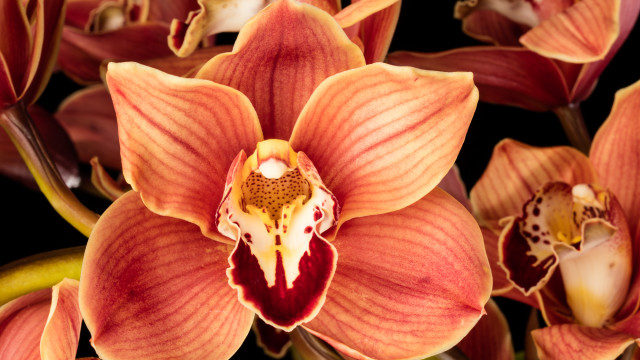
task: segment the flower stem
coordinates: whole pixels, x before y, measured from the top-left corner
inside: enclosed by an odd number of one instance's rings
[[[83,256],[85,248],[84,246],[62,249],[34,255],[0,266],[0,306],[18,297],[37,290],[51,287],[65,278],[79,279]]]
[[[65,184],[61,176],[45,148],[24,104],[21,102],[0,111],[0,125],[7,133],[34,177],[40,189],[53,207],[65,220],[86,236],[89,235],[98,218],[96,214],[82,204]]]
[[[584,119],[579,104],[569,104],[569,105],[556,108],[553,111],[559,119],[566,135],[573,146],[582,152],[588,155],[589,149],[591,145],[591,139],[585,124]]]

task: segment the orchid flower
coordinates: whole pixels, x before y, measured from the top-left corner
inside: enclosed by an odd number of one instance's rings
[[[134,189],[117,199],[104,213],[88,241],[80,287],[80,306],[97,353],[104,358],[227,358],[236,352],[257,316],[271,326],[289,332],[301,326],[351,358],[416,358],[438,353],[456,344],[479,321],[490,293],[491,279],[479,229],[466,209],[435,186],[456,159],[478,98],[470,74],[430,72],[381,64],[366,65],[362,53],[330,15],[314,6],[281,0],[263,10],[243,27],[231,53],[219,55],[203,66],[195,79],[177,77],[134,63],[109,64],[107,81],[117,114],[124,177]]]
[[[598,78],[631,32],[640,11],[640,2],[633,0],[610,0],[556,1],[546,0],[542,2],[495,0],[463,0],[456,4],[456,15],[463,19],[463,29],[472,36],[482,41],[490,42],[495,46],[471,46],[438,53],[396,52],[388,56],[390,64],[415,66],[419,68],[446,71],[472,71],[483,101],[500,104],[516,106],[535,111],[554,111],[560,119],[571,142],[583,152],[587,152],[590,139],[579,111],[579,103],[587,98],[593,90]]]
[[[366,62],[370,63],[382,61],[386,55],[397,23],[400,9],[400,0],[354,0],[345,9],[341,9],[340,1],[332,0],[301,0],[301,2],[313,5],[325,11],[334,17],[353,41],[360,46],[364,53]],[[171,25],[171,34],[169,38],[169,46],[177,56],[187,56],[193,52],[201,41],[207,37],[222,32],[237,32],[252,16],[275,0],[197,0],[200,8],[190,12],[187,17],[174,19]]]
[[[640,203],[637,196],[640,186],[637,175],[638,157],[637,113],[640,108],[640,81],[617,93],[611,113],[596,135],[589,158],[568,147],[535,148],[510,140],[498,144],[487,169],[471,192],[471,199],[476,217],[494,232],[485,231],[485,241],[494,276],[494,294],[518,292],[535,297],[549,326],[532,332],[540,357],[569,359],[592,358],[613,359],[639,337],[640,272],[636,265],[640,248],[638,229]]]

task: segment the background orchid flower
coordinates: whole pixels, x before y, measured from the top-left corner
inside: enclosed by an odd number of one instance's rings
[[[388,50],[398,18],[400,9],[400,0],[354,0],[345,9],[341,9],[341,2],[334,0],[301,0],[301,2],[316,6],[333,16],[344,29],[352,40],[360,46],[364,53],[366,62],[371,63],[383,60]],[[235,0],[231,1],[211,0],[198,0],[199,9],[191,12],[187,17],[174,19],[171,25],[171,34],[169,38],[169,46],[177,56],[186,56],[192,53],[204,38],[222,32],[236,32],[255,14],[274,1],[252,0]]]
[[[112,358],[157,356],[189,358],[226,358],[235,352],[251,327],[255,314],[272,326],[289,332],[300,325],[350,357],[408,358],[438,353],[456,344],[479,319],[490,292],[490,278],[478,228],[464,208],[440,190],[430,192],[454,161],[474,110],[477,94],[469,74],[432,73],[380,64],[365,66],[364,57],[329,14],[311,6],[288,0],[273,3],[242,28],[232,53],[219,55],[203,67],[196,79],[179,78],[136,64],[110,64],[107,79],[117,112],[124,176],[136,191],[123,195],[105,212],[89,240],[80,287],[81,309],[99,355]],[[209,80],[219,78],[233,82],[231,88]],[[262,92],[244,91],[249,81]],[[272,198],[267,187],[280,194]]]
[[[495,227],[493,232],[485,232],[485,242],[494,276],[494,285],[502,283],[504,288],[495,288],[494,293],[512,291],[515,286],[524,294],[534,293],[539,302],[541,310],[549,326],[532,332],[540,358],[556,358],[577,359],[586,356],[613,359],[638,337],[639,282],[637,262],[640,240],[637,233],[639,204],[635,196],[640,186],[636,176],[638,162],[634,157],[639,143],[635,130],[636,114],[640,106],[640,81],[618,92],[610,115],[596,135],[589,159],[569,147],[534,148],[508,139],[498,145],[486,171],[471,192],[471,199],[476,217]],[[497,220],[507,217],[501,224],[506,227],[500,232]],[[581,228],[566,228],[573,223]],[[553,270],[558,267],[562,268],[561,273]]]
[[[460,1],[457,6],[457,14],[464,17],[463,28],[469,34],[482,41],[491,42],[495,46],[479,46],[465,47],[437,53],[395,52],[388,57],[388,63],[444,71],[473,71],[482,101],[515,106],[536,111],[555,111],[572,143],[584,152],[588,151],[589,135],[582,122],[578,104],[587,98],[594,89],[597,79],[616,53],[633,28],[640,10],[640,3],[632,0],[607,1],[597,0],[582,1],[569,5],[559,1],[546,1],[542,4],[533,5],[525,1],[516,1],[512,7],[505,6],[508,2],[498,0],[482,1]]]

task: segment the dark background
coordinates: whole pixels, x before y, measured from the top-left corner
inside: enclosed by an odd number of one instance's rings
[[[1,237],[0,265],[39,252],[85,244],[87,239],[69,225],[54,211],[42,195],[4,177],[0,177],[3,197],[0,201],[0,224],[3,230]],[[494,145],[502,139],[508,137],[536,146],[569,145],[555,114],[530,112],[518,108],[479,103],[468,133],[457,162],[468,189],[477,181],[489,159]],[[453,48],[481,44],[461,33],[461,22],[452,18],[454,1],[404,0],[400,18],[390,51],[401,50],[428,52],[448,50]],[[636,27],[601,77],[598,84],[590,98],[581,104],[589,132],[593,136],[610,111],[615,91],[640,79],[640,69],[636,51],[640,42],[640,32]],[[52,112],[64,98],[78,87],[62,74],[55,74],[39,103]],[[524,322],[528,315],[528,307],[506,300],[498,301],[511,324],[516,351],[523,348]],[[243,347],[234,358],[258,358],[261,351],[255,347],[252,333]],[[108,206],[108,202],[77,191],[80,200],[99,213]],[[92,354],[88,341],[89,335],[84,331],[79,356],[88,356]]]

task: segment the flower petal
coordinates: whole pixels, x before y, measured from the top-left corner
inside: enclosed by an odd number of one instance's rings
[[[72,139],[80,161],[87,163],[96,155],[104,165],[112,169],[121,169],[121,164],[116,116],[110,96],[104,85],[100,84],[77,91],[63,101],[54,115]]]
[[[77,351],[82,320],[78,303],[78,280],[65,279],[53,287],[51,299],[51,308],[40,342],[40,353],[43,359],[74,359]]]
[[[289,333],[267,324],[259,318],[256,317],[252,328],[256,336],[257,345],[262,348],[267,355],[272,358],[279,359],[285,355],[292,344]]]
[[[399,2],[399,0],[356,0],[335,15],[334,18],[342,28],[347,28],[363,20],[373,14],[383,10]]]
[[[389,6],[365,18],[361,24],[365,59],[367,64],[378,62],[382,62],[386,57],[391,41],[394,34],[399,17],[401,2],[397,1]],[[358,2],[364,2],[367,0],[361,0]]]
[[[98,158],[95,157],[90,160],[90,164],[92,168],[91,175],[91,182],[98,192],[104,196],[109,200],[114,201],[125,193],[125,192],[117,182],[111,177],[100,163]]]
[[[0,37],[0,53],[6,66],[2,71],[4,79],[2,89],[9,88],[8,84],[12,84],[15,93],[20,98],[25,90],[30,76],[34,75],[28,70],[31,65],[32,47],[34,39],[31,32],[29,21],[25,14],[25,10],[20,0],[5,0],[0,5],[0,23],[2,27],[2,32],[4,35]],[[42,7],[42,2],[36,6]]]
[[[480,91],[481,100],[493,103],[522,107],[529,110],[544,111],[569,103],[569,90],[560,70],[553,61],[521,48],[510,47],[478,46],[464,48],[438,53],[427,53],[395,52],[389,55],[387,61],[392,64],[413,66],[424,69],[444,71],[470,71],[474,73],[474,80]]]
[[[485,307],[488,316],[482,317],[476,325],[462,341],[457,345],[467,356],[471,360],[479,359],[510,360],[514,359],[515,355],[508,324],[505,317],[500,310],[496,303],[491,298]]]
[[[600,328],[588,327],[575,324],[562,324],[535,330],[531,333],[535,342],[539,357],[543,359],[583,359],[587,358],[598,359],[614,359],[624,351],[626,347],[634,342],[633,338],[622,333],[604,328]]]
[[[92,343],[101,358],[118,359],[126,358],[181,359],[228,358],[237,350],[250,329],[254,314],[239,303],[235,291],[228,286],[225,271],[230,248],[222,243],[203,237],[197,227],[185,221],[156,215],[146,209],[137,193],[129,192],[114,202],[99,220],[90,237],[85,254],[80,285],[80,307],[88,328],[92,335]]]
[[[138,61],[141,64],[152,67],[167,73],[178,76],[189,77],[194,77],[203,65],[212,58],[219,54],[231,51],[233,47],[230,45],[222,45],[197,49],[190,55],[186,57],[176,57],[174,54],[164,57]]]
[[[478,40],[504,46],[520,46],[518,38],[530,28],[525,25],[517,23],[492,10],[477,9],[462,19],[463,25],[463,31],[468,35]]]
[[[585,63],[603,59],[617,38],[619,31],[620,0],[582,0],[575,3],[564,11],[557,14],[543,21],[539,25],[534,27],[520,38],[520,42],[529,49],[545,57],[573,63]]]
[[[503,217],[520,214],[523,205],[533,194],[537,188],[547,182],[554,181],[561,181],[572,185],[580,183],[596,183],[596,175],[587,157],[575,149],[563,146],[540,148],[527,145],[510,139],[502,140],[495,148],[490,161],[484,173],[470,192],[470,197],[476,217],[487,223],[495,223]]]
[[[51,289],[43,289],[20,297],[0,307],[0,358],[5,359],[13,359],[36,360],[41,359],[40,354],[40,340],[51,306]]]
[[[240,150],[252,151],[257,142],[261,140],[260,128],[255,113],[245,96],[233,89],[204,80],[175,77],[136,63],[111,63],[107,75],[107,80],[117,114],[124,176],[133,189],[139,191],[147,206],[156,213],[181,218],[199,225],[206,236],[218,234],[213,221],[224,189],[225,178],[229,165]]]
[[[11,75],[11,71],[5,59],[4,54],[0,53],[0,106],[3,107],[11,105],[16,103],[18,98],[16,92]]]
[[[610,115],[597,132],[590,153],[590,158],[599,176],[600,184],[610,189],[615,195],[623,208],[630,227],[630,233],[635,234],[640,214],[640,127],[637,116],[640,111],[640,80],[632,85],[617,92]]]
[[[339,262],[326,302],[318,316],[305,327],[340,351],[353,358],[421,358],[444,351],[459,342],[480,319],[491,291],[491,277],[479,229],[473,218],[462,205],[441,190],[435,189],[423,199],[404,209],[391,213],[355,219],[344,224],[338,233],[334,243],[340,255]]]
[[[209,79],[221,84],[229,85],[247,95],[256,109],[266,139],[274,138],[285,139],[289,137],[300,112],[314,89],[327,77],[339,72],[364,65],[364,58],[359,48],[351,42],[329,14],[315,7],[287,0],[274,3],[246,24],[238,36],[232,53],[219,55],[203,66],[197,77]]]
[[[471,205],[468,198],[466,187],[461,178],[458,166],[454,164],[452,167],[443,178],[437,186],[451,195],[462,204],[471,212]]]
[[[321,84],[315,92],[302,112],[290,140],[291,146],[297,151],[303,151],[315,164],[325,185],[333,192],[342,208],[340,222],[356,217],[384,213],[402,208],[418,200],[436,186],[452,166],[460,148],[477,103],[477,90],[473,84],[471,74],[430,72],[406,67],[402,68],[377,63],[335,75]]]

